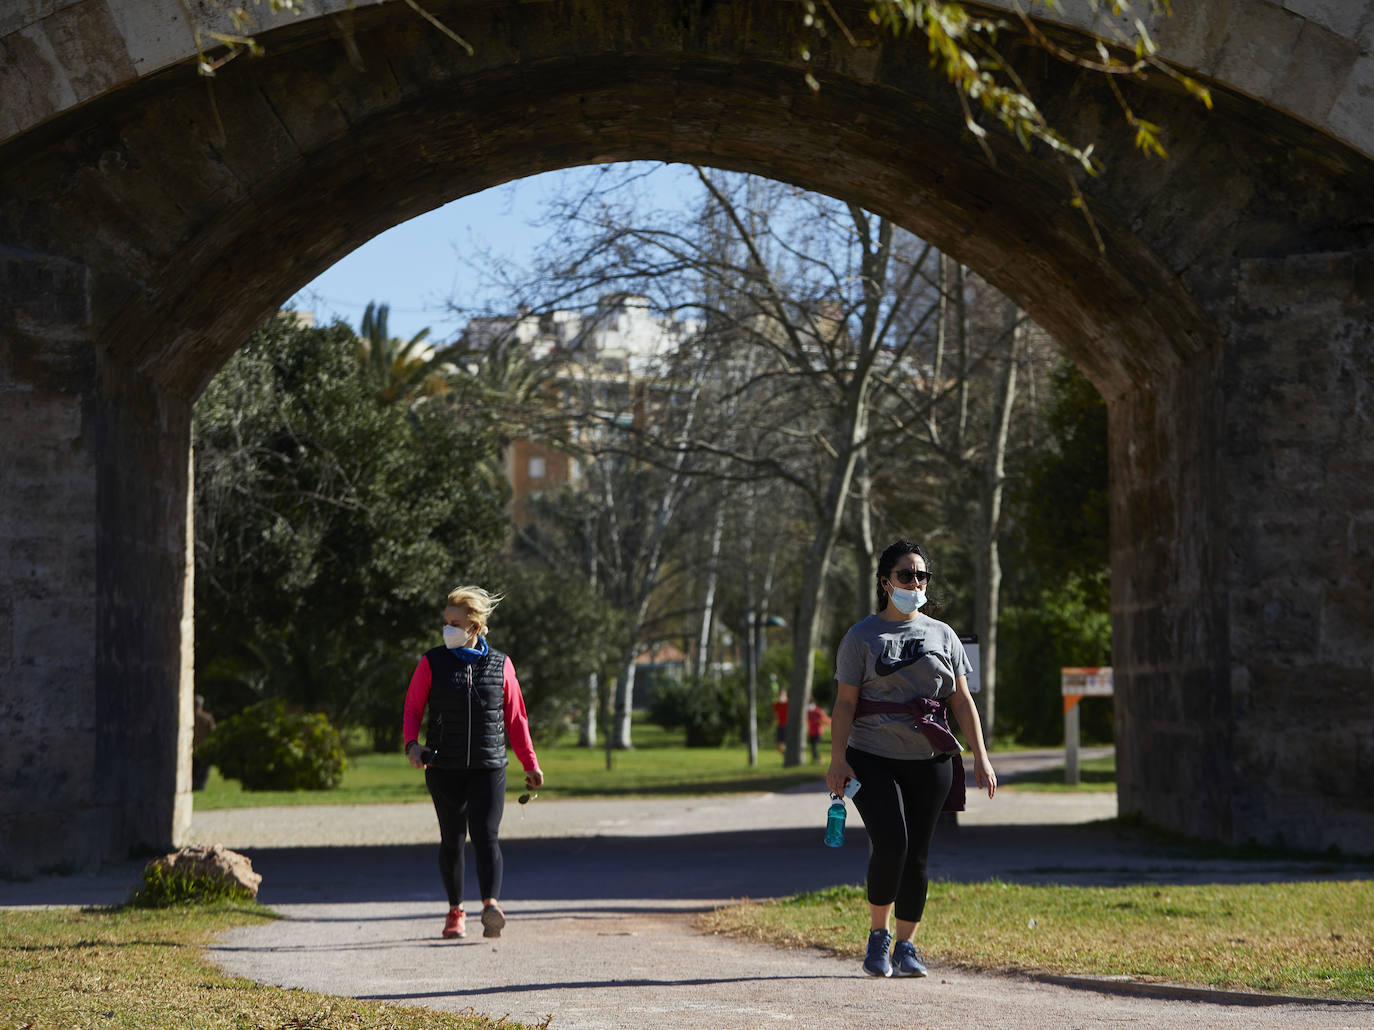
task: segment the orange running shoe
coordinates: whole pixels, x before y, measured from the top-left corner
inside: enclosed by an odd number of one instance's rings
[[[442,934],[443,938],[465,938],[465,914],[460,907],[454,907],[448,912]]]

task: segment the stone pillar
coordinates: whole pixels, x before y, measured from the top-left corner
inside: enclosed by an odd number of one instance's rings
[[[185,747],[178,728],[189,723],[189,682],[182,663],[187,523],[186,508],[189,407],[167,401],[149,381],[102,358],[92,339],[87,269],[64,258],[0,249],[0,438],[6,442],[0,504],[0,680],[0,871],[13,874],[76,869],[173,843],[177,794],[190,787],[176,775]]]
[[[1229,840],[1232,780],[1229,670],[1226,659],[1224,540],[1218,501],[1220,398],[1215,355],[1199,355],[1191,364],[1180,363],[1110,404],[1113,649],[1114,705],[1120,811],[1190,836]]]
[[[1314,254],[1244,261],[1240,268],[1235,317],[1225,368],[1227,540],[1234,776],[1233,839],[1374,855],[1374,635],[1374,251]]]
[[[1121,811],[1192,837],[1374,854],[1374,799],[1365,786],[1374,774],[1374,344],[1374,254],[1344,253],[1243,261],[1223,355],[1198,359],[1113,406],[1113,602],[1119,796]]]

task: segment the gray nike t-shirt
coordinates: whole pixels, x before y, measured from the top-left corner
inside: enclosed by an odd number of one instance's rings
[[[839,645],[836,660],[836,679],[859,687],[860,698],[903,703],[919,698],[947,698],[954,692],[956,676],[967,675],[973,669],[959,637],[948,625],[918,613],[911,621],[892,622],[873,614],[851,627]],[[906,713],[884,713],[856,717],[848,741],[851,747],[880,756],[899,759],[928,758],[936,753],[928,740],[915,726],[914,716]]]

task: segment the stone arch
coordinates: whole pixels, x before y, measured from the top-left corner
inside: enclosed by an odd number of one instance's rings
[[[0,762],[0,866],[85,862],[174,838],[190,813],[185,754],[189,729],[188,428],[191,401],[256,321],[343,254],[394,223],[495,183],[568,165],[640,158],[695,162],[780,177],[887,213],[984,274],[1046,325],[1107,396],[1111,413],[1119,778],[1122,809],[1185,834],[1374,850],[1374,813],[1367,798],[1321,774],[1297,727],[1315,703],[1331,717],[1319,733],[1332,761],[1369,770],[1374,653],[1364,631],[1372,615],[1370,351],[1374,162],[1344,141],[1219,85],[1213,114],[1164,84],[1134,91],[1144,114],[1170,127],[1171,161],[1152,166],[1134,157],[1099,83],[1027,52],[1022,63],[1054,122],[1098,136],[1111,176],[1083,184],[1107,249],[1100,254],[1055,165],[998,140],[994,165],[965,134],[958,106],[913,43],[885,39],[855,50],[836,40],[818,58],[819,95],[806,89],[793,51],[794,9],[781,3],[653,5],[605,2],[435,4],[476,46],[472,60],[398,4],[358,9],[346,43],[329,17],[293,23],[264,36],[270,57],[230,63],[210,85],[177,63],[51,118],[0,147],[6,193],[0,212],[1,435],[19,459],[0,516],[14,543],[0,570],[8,597],[10,734]],[[54,774],[44,753],[60,739],[73,757]]]

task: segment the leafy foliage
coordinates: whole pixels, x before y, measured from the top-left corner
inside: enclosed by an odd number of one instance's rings
[[[1106,407],[1092,384],[1067,361],[1053,374],[1051,398],[1045,409],[1051,444],[1038,453],[1016,498],[1021,517],[1011,544],[1016,572],[1007,609],[1002,615],[999,672],[1002,678],[1001,717],[1017,738],[1029,743],[1057,744],[1062,740],[1061,667],[1109,665],[1111,660],[1110,585],[1108,562],[1108,480]],[[1086,699],[1081,703],[1080,730],[1090,740],[1112,739],[1112,708],[1108,699]]]
[[[442,396],[407,404],[382,402],[347,325],[306,329],[284,314],[265,322],[213,380],[194,410],[197,678],[211,711],[233,711],[260,697],[281,696],[308,710],[325,710],[338,722],[398,728],[399,696],[447,588],[502,544],[504,489],[484,472],[495,445],[485,426],[462,423]]]
[[[219,768],[224,777],[241,780],[245,790],[324,790],[336,786],[341,779],[346,760],[342,741],[339,734],[324,715],[290,712],[280,699],[273,698],[254,704],[222,722],[200,748],[203,758]]]
[[[429,333],[428,328],[422,329],[408,340],[389,336],[388,326],[389,305],[369,302],[361,319],[358,346],[359,357],[373,380],[378,400],[384,405],[447,392],[449,383],[439,368],[443,358],[430,352],[424,342]]]
[[[491,641],[512,658],[525,700],[535,742],[553,741],[571,727],[588,702],[587,677],[604,672],[621,638],[622,615],[598,594],[586,577],[574,568],[552,565],[533,557],[517,562],[501,562],[484,579],[506,596],[492,616]]]
[[[1108,565],[1109,498],[1107,420],[1106,404],[1091,383],[1071,362],[1063,361],[1051,377],[1051,399],[1046,409],[1046,424],[1052,445],[1041,449],[1032,463],[1021,494],[1025,548],[1035,555],[1047,581],[1059,580],[1068,575],[1077,576],[1083,589],[1092,591],[1091,600],[1105,608],[1108,602],[1107,580],[1099,575]]]
[[[715,678],[705,678],[663,685],[655,692],[650,711],[651,720],[667,729],[685,728],[687,747],[718,747],[738,739],[747,721],[747,705],[745,695],[739,683]]]
[[[1111,629],[1109,611],[1089,601],[1102,587],[1096,582],[1087,587],[1073,577],[1057,587],[1041,593],[1038,605],[1005,609],[1001,621],[1003,685],[999,718],[1010,735],[1027,744],[1058,745],[1063,741],[1063,711],[1061,701],[1061,667],[1110,665]],[[1080,704],[1080,734],[1089,741],[1109,741],[1113,736],[1111,699],[1086,697]]]

